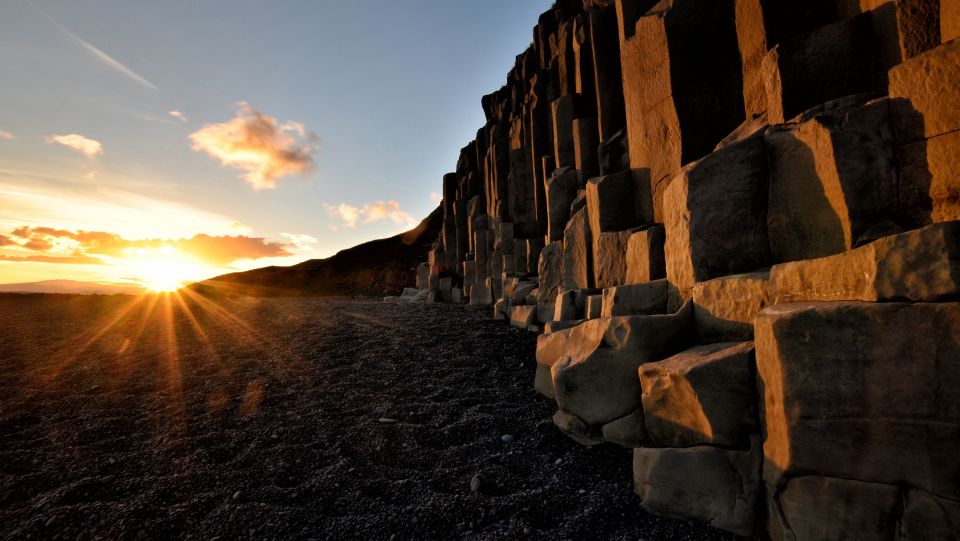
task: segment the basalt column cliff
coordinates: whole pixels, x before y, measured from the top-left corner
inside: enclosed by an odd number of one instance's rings
[[[960,0],[566,0],[542,15],[502,89],[481,100],[488,121],[462,150],[455,172],[443,176],[443,228],[413,288],[397,299],[492,305],[493,316],[539,332],[535,389],[557,402],[555,425],[584,446],[606,442],[634,448],[633,476],[639,504],[652,513],[700,520],[731,531],[780,539],[957,539],[960,522],[960,220],[960,142]]]

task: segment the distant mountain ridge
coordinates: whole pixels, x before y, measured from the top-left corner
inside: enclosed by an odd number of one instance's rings
[[[253,296],[325,296],[348,295],[380,295],[394,293],[415,282],[417,264],[425,259],[442,226],[443,209],[439,206],[415,228],[395,236],[371,241],[343,250],[328,258],[310,260],[288,267],[273,266],[222,275],[186,286],[195,291],[206,294],[237,294]]]
[[[146,293],[145,289],[139,286],[131,285],[112,284],[62,279],[6,284],[0,284],[0,292],[9,293],[48,293],[71,294],[119,294],[138,295]]]

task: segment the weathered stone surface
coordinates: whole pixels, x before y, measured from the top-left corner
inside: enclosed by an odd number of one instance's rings
[[[593,286],[592,239],[585,209],[582,209],[572,216],[564,232],[563,248],[562,287],[570,289],[581,289]]]
[[[960,41],[951,41],[924,53],[893,68],[889,73],[889,95],[892,101],[893,118],[898,140],[902,143],[930,138],[960,129],[960,108],[955,106],[960,97]]]
[[[583,185],[587,179],[598,176],[600,172],[598,158],[598,130],[596,118],[575,118],[572,125],[574,140],[575,166]]]
[[[766,436],[764,447],[764,480],[776,488],[786,476],[815,471],[828,476],[892,484],[905,483],[943,497],[960,499],[960,462],[956,461],[956,444],[960,437],[960,303],[934,303],[930,304],[835,302],[831,303],[794,303],[769,307],[761,311],[755,323],[757,368],[763,397],[762,421]]]
[[[562,290],[557,296],[555,303],[555,308],[554,315],[552,319],[556,321],[568,321],[577,319],[578,313],[576,302],[577,295],[576,290]]]
[[[561,408],[582,418],[590,425],[601,425],[626,415],[640,407],[640,384],[636,371],[641,364],[661,359],[679,350],[688,335],[691,317],[689,305],[672,315],[626,316],[589,320],[571,329],[546,336],[561,341],[567,338],[558,360],[550,364],[557,401]],[[539,351],[541,344],[538,339],[538,363],[541,363]]]
[[[547,244],[541,252],[538,265],[539,292],[537,301],[538,309],[538,320],[544,322],[554,319],[554,314],[556,299],[562,280],[563,245],[561,241],[556,241]]]
[[[553,422],[562,432],[582,445],[592,446],[603,442],[599,429],[589,425],[582,419],[568,412],[558,409],[553,416]]]
[[[900,173],[899,199],[901,211],[912,225],[918,225],[960,219],[960,131],[955,131],[928,139],[904,145],[898,149],[898,158]]]
[[[474,284],[471,289],[470,305],[490,305],[494,301],[490,285],[485,282]]]
[[[628,240],[627,249],[627,264],[625,284],[639,284],[666,277],[664,253],[665,231],[663,225],[653,225],[644,230],[633,232]]]
[[[940,16],[941,42],[946,43],[960,36],[960,0],[940,0]]]
[[[635,448],[642,447],[648,440],[646,434],[644,423],[644,410],[641,408],[628,415],[605,424],[603,426],[601,430],[602,439],[607,442],[622,446],[628,448]]]
[[[538,272],[538,269],[540,254],[545,245],[543,237],[535,237],[537,238],[526,239],[527,269],[529,273],[534,273]]]
[[[575,152],[573,137],[573,123],[576,95],[570,94],[559,98],[551,103],[551,108],[553,123],[553,137],[554,145],[553,154],[557,167],[576,167]]]
[[[570,167],[562,167],[555,170],[546,183],[546,193],[548,216],[548,237],[550,241],[562,240],[565,227],[570,217],[570,205],[575,198],[579,187],[579,182],[577,171]]]
[[[526,329],[536,322],[536,306],[512,306],[509,308],[510,322],[512,326],[524,329]]]
[[[698,445],[712,445],[730,447],[743,447],[748,445],[750,434],[758,431],[757,413],[754,404],[755,370],[753,342],[738,342],[694,347],[661,361],[641,365],[639,369],[647,435],[656,444],[671,447],[686,447]]]
[[[665,193],[664,205],[666,237],[665,252],[667,278],[683,292],[688,292],[696,282],[730,274],[749,271],[767,266],[770,260],[767,232],[767,195],[768,173],[762,137],[758,134],[739,142],[732,144],[682,169]]]
[[[544,324],[544,333],[548,334],[561,331],[572,328],[586,320],[570,320],[568,321],[549,321]]]
[[[908,489],[905,495],[903,514],[901,521],[902,539],[944,540],[943,541],[956,539],[957,534],[960,530],[960,502],[934,496],[924,491],[913,489]]]
[[[681,166],[707,155],[723,137],[744,120],[744,114],[739,54],[734,18],[734,0],[718,0],[705,3],[692,0],[663,0],[647,11],[639,2],[617,2],[621,41],[620,46],[624,97],[630,153],[630,168],[644,171],[649,188],[645,191],[652,200],[652,216],[644,216],[649,221],[662,222],[660,200],[670,178]],[[628,8],[636,8],[639,19],[623,11]]]
[[[822,26],[808,33],[784,40],[766,54],[761,67],[765,84],[767,119],[771,124],[781,123],[813,106],[842,96],[879,90],[883,88],[883,73],[880,49],[877,45],[870,14],[864,14],[832,24]]]
[[[526,300],[532,291],[538,287],[537,282],[521,281],[516,286],[511,293],[511,303],[514,305],[527,305]]]
[[[634,487],[644,509],[657,515],[705,521],[715,527],[746,535],[753,534],[757,498],[760,488],[759,473],[762,456],[757,445],[750,451],[735,451],[706,446],[679,449],[663,448],[637,448],[633,453]]]
[[[417,268],[417,272],[416,287],[419,289],[425,289],[429,287],[430,266],[428,262],[424,262],[419,264]]]
[[[621,285],[626,282],[627,262],[627,245],[632,231],[618,231],[616,232],[604,232],[594,237],[593,253],[595,286],[600,289]]]
[[[960,291],[960,222],[954,221],[931,225],[921,229],[883,238],[848,252],[816,259],[774,265],[770,270],[769,300],[773,304],[806,300],[826,301],[835,300],[854,300],[867,301],[890,300],[933,301],[955,297]]]
[[[789,261],[824,256],[850,249],[869,228],[893,215],[897,198],[897,179],[894,162],[893,139],[889,121],[889,101],[877,100],[862,106],[814,118],[805,122],[774,127],[766,131],[764,138],[768,151],[770,170],[768,229],[772,255],[776,261]]]
[[[602,232],[626,230],[642,223],[642,218],[639,214],[636,200],[637,196],[632,176],[628,170],[608,175],[589,179],[586,187],[587,205],[591,231],[593,238],[599,237]]]
[[[602,295],[589,295],[586,299],[585,319],[596,319],[602,316],[602,303],[603,299]]]
[[[699,336],[704,343],[753,340],[753,322],[760,310],[768,304],[769,271],[754,273],[728,276],[697,283],[693,288],[692,295],[695,322]]]
[[[509,311],[510,305],[509,301],[503,299],[499,299],[494,303],[493,312],[493,316],[495,320],[505,320],[509,318]]]
[[[601,317],[609,317],[625,315],[656,314],[662,314],[666,312],[669,285],[665,279],[661,279],[641,284],[625,285],[603,289],[603,297]]]
[[[770,524],[768,528],[771,539],[777,541],[815,539],[830,539],[885,540],[894,539],[900,502],[899,488],[895,486],[819,476],[804,476],[794,478],[768,502]]]

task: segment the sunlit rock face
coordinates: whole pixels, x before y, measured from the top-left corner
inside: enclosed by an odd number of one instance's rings
[[[435,261],[456,254],[450,287],[460,287],[472,304],[496,305],[492,315],[539,331],[534,388],[558,406],[552,424],[580,444],[610,443],[634,449],[634,481],[640,504],[651,513],[700,520],[743,535],[765,531],[772,539],[951,538],[960,530],[960,479],[949,458],[960,452],[960,419],[952,393],[960,381],[960,350],[956,347],[960,248],[960,135],[960,3],[946,0],[814,0],[800,3],[774,0],[573,0],[558,3],[538,19],[531,46],[519,55],[503,87],[481,99],[487,122],[461,153],[455,179],[444,178],[444,197],[470,214],[434,245]],[[430,264],[418,283],[436,289],[445,270]]]

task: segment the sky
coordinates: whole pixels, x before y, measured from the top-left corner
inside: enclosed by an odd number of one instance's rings
[[[66,279],[139,284],[158,290],[232,271],[330,256],[341,249],[408,230],[438,205],[442,174],[454,170],[459,151],[485,122],[479,98],[501,87],[518,54],[528,47],[538,15],[551,5],[547,0],[492,0],[481,2],[442,0],[292,1],[0,0],[0,283]]]

